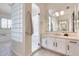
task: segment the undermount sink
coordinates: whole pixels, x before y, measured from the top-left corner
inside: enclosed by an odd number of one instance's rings
[[[60,34],[56,33],[58,34],[54,34],[54,35],[59,36],[69,36],[69,34],[68,33]]]
[[[64,36],[68,36],[67,32],[66,34],[65,32]]]

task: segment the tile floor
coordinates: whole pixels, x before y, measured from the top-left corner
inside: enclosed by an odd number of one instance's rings
[[[42,48],[41,49],[34,53],[32,56],[63,56],[61,55],[56,53]],[[13,52],[11,55],[12,56],[16,56]]]
[[[6,42],[2,43],[4,42],[0,43],[0,56],[17,56],[13,53],[12,52],[10,46],[11,48],[11,42],[9,40],[8,42],[4,43]],[[56,53],[43,48],[40,49],[31,56],[61,56],[61,55]]]
[[[4,42],[0,41],[0,56],[10,56],[11,54],[11,41],[9,40],[5,41],[2,41]]]
[[[48,50],[46,49],[41,48],[41,49],[34,53],[32,56],[63,56],[61,55],[56,53]]]

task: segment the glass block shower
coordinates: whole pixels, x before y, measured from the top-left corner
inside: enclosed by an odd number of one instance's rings
[[[22,33],[23,35],[23,14],[22,16],[23,12],[23,8],[22,4],[18,3],[16,5],[15,3],[12,7],[12,17],[11,15],[12,23],[12,30],[11,28],[12,35],[12,39],[17,41],[22,42],[23,37]]]
[[[19,55],[24,55],[24,45],[23,42],[24,44],[23,38],[24,40],[24,27],[23,29],[24,25],[23,27],[24,22],[23,24],[24,18],[23,20],[24,16],[23,18],[23,12],[24,8],[23,10],[23,4],[19,3],[15,3],[14,5],[13,3],[11,10],[12,8],[11,12],[12,26],[11,31],[12,45],[12,51],[16,53],[17,55],[21,54]]]

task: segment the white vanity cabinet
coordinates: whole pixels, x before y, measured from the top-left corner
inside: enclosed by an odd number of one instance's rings
[[[54,51],[64,54],[66,54],[66,50],[65,39],[53,38],[47,38],[47,48]]]
[[[47,48],[47,38],[43,37],[42,42],[42,47]]]
[[[64,54],[66,54],[66,50],[65,39],[61,39],[49,37],[45,37],[47,38],[42,39],[42,45],[43,47],[53,51],[58,52]]]
[[[47,37],[46,37],[42,39],[42,47],[52,50],[54,50],[53,44],[53,40],[51,38]]]
[[[46,37],[42,39],[42,47],[46,48],[53,51],[61,53],[65,55],[74,56],[79,56],[79,41],[75,39],[68,39],[64,38],[66,39],[62,38],[57,38],[53,37],[55,38],[51,37]]]
[[[66,54],[66,43],[65,39],[56,38],[56,49],[55,50],[60,53],[65,54]]]
[[[55,38],[53,38],[47,37],[47,48],[51,50],[55,50]]]
[[[79,56],[79,41],[73,40],[68,40],[67,51],[67,55],[74,56]]]

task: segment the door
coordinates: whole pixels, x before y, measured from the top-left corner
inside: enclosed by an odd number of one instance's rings
[[[40,14],[39,16],[40,11],[39,7],[35,4],[32,4],[32,20],[33,28],[32,41],[32,52],[33,52],[40,48],[40,29],[39,31],[40,27],[39,29],[40,25]]]
[[[47,48],[47,41],[46,37],[43,37],[42,42],[42,47]]]
[[[55,42],[56,48],[55,50],[58,52],[63,53],[61,54],[66,54],[66,48],[65,39],[62,39],[56,38],[56,44]]]
[[[72,56],[79,56],[79,41],[76,41],[73,40],[69,41],[69,48],[68,46],[69,50],[68,48],[69,52],[69,55]]]
[[[51,50],[55,50],[55,38],[53,38],[47,37],[47,48]]]

